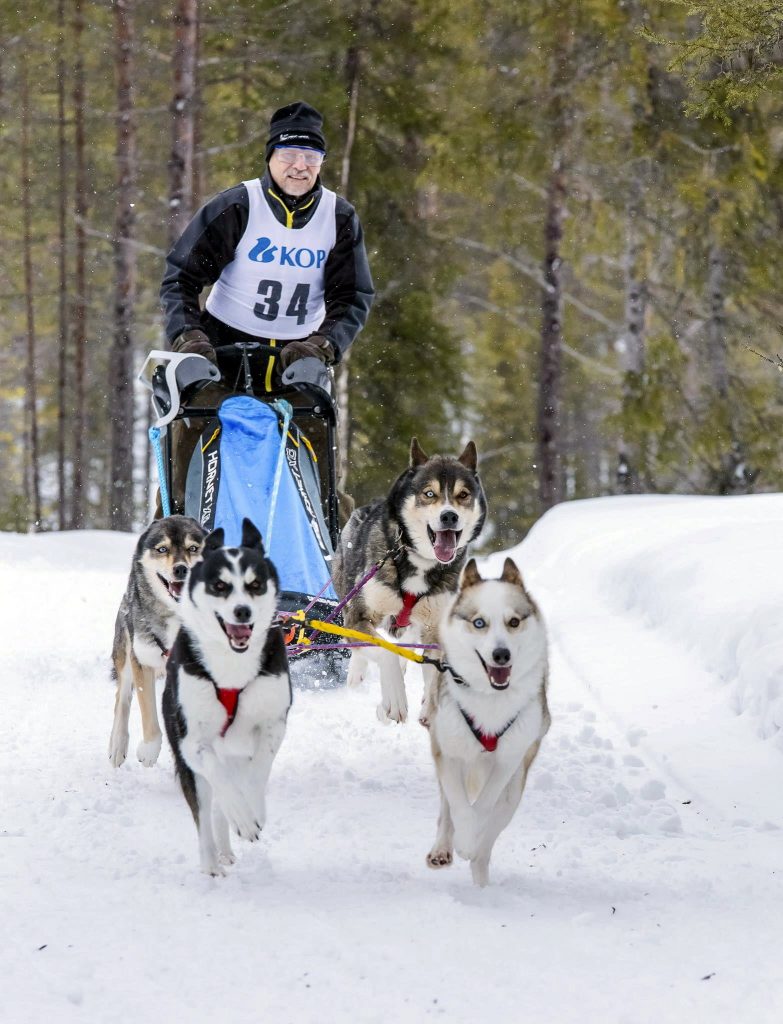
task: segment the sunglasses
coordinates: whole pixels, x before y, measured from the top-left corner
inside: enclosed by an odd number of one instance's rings
[[[274,150],[274,155],[285,164],[289,165],[295,163],[300,156],[302,156],[307,167],[317,167],[321,165],[324,159],[325,154],[316,150],[287,148],[283,147],[279,147]]]

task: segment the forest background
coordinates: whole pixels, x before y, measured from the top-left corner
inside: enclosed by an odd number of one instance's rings
[[[783,4],[754,0],[253,0],[60,0],[22,4],[0,0],[0,402],[0,529],[132,528],[146,520],[149,499],[148,402],[134,379],[148,349],[164,347],[158,293],[166,249],[198,206],[215,192],[263,172],[263,147],[272,110],[301,97],[324,111],[329,151],[322,178],[357,206],[378,294],[369,322],[339,373],[346,486],[359,502],[384,492],[405,463],[413,433],[428,451],[456,452],[466,437],[475,438],[492,511],[488,548],[514,545],[542,512],[559,500],[640,491],[729,494],[779,489],[783,483],[781,382],[775,370],[783,315],[779,281],[783,219]]]

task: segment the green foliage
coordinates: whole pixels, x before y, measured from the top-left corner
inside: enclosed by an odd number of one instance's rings
[[[323,174],[326,185],[339,190],[348,123],[349,60],[360,58],[357,130],[346,193],[363,221],[378,298],[351,358],[350,489],[359,501],[384,492],[405,463],[413,433],[428,451],[458,452],[468,436],[476,439],[491,510],[487,547],[515,544],[539,514],[535,444],[546,196],[555,154],[565,157],[567,195],[562,244],[563,338],[562,431],[569,497],[612,492],[620,442],[638,451],[647,488],[713,492],[780,487],[781,382],[744,347],[777,353],[783,314],[778,268],[783,258],[783,163],[777,127],[781,109],[779,58],[783,4],[745,0],[528,0],[388,0],[311,0],[305,18],[274,0],[202,0],[200,35],[199,199],[261,172],[268,115],[290,98],[306,98],[324,111],[330,148]],[[24,53],[34,82],[33,266],[44,501],[48,524],[56,518],[57,367],[56,4],[29,16],[1,0],[3,45],[0,73],[0,135],[6,156],[0,171],[0,315],[5,329],[0,347],[0,469],[8,488],[0,526],[23,526],[25,310],[21,256],[18,59]],[[88,29],[84,54],[89,114],[88,438],[90,525],[106,525],[109,351],[113,328],[114,113],[115,109],[111,6],[84,0]],[[162,339],[157,296],[166,244],[167,162],[170,145],[170,8],[136,0],[139,151],[137,362]],[[640,371],[628,370],[626,304],[630,264],[645,290]],[[727,365],[728,399],[716,400],[708,326],[712,315],[723,325],[718,350]],[[73,214],[71,165],[68,184],[68,274],[72,300]],[[721,253],[721,295],[710,295],[709,252]],[[66,86],[70,97],[74,53],[70,30],[66,39]],[[683,118],[686,106],[702,117]]]
[[[726,124],[730,123],[732,111],[755,104],[765,92],[775,90],[783,73],[780,48],[783,41],[783,5],[775,0],[670,0],[681,7],[688,17],[699,20],[699,31],[689,39],[665,40],[673,45],[676,54],[669,64],[670,70],[682,76],[692,92],[692,97],[686,106],[687,111],[700,117],[713,117]],[[662,43],[662,35],[650,33],[650,38]]]

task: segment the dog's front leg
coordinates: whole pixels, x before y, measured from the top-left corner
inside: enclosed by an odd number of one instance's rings
[[[494,845],[498,837],[510,822],[520,802],[526,781],[527,768],[523,764],[512,777],[489,812],[483,824],[475,856],[471,860],[471,870],[474,883],[482,887],[489,883],[489,863]]]
[[[527,751],[521,765],[496,765],[484,789],[474,805],[477,816],[479,835],[475,857],[471,859],[471,867],[474,881],[481,886],[487,885],[489,880],[488,867],[493,847],[499,835],[511,820],[520,802],[525,787],[528,770],[538,752],[541,740],[536,740]]]
[[[426,664],[421,667],[424,683],[422,701],[419,717],[419,723],[426,728],[430,727],[437,709],[438,698],[442,677],[436,666]]]
[[[218,805],[217,802],[213,802],[212,811],[213,826],[216,843],[218,859],[220,863],[229,865],[234,864],[236,859],[231,846],[229,823],[227,818]]]
[[[114,662],[116,678],[116,688],[114,717],[109,746],[109,758],[115,768],[120,767],[126,759],[129,739],[129,719],[133,688],[132,674],[127,659],[123,660],[116,658]]]
[[[240,837],[255,841],[259,836],[262,827],[255,818],[254,809],[241,788],[228,770],[225,763],[219,758],[211,747],[206,745],[199,748],[193,761],[195,770],[202,773],[212,788],[214,798],[220,808]]]
[[[435,869],[451,865],[453,857],[454,827],[448,802],[442,786],[439,780],[440,800],[440,809],[437,828],[436,840],[426,859],[428,866]]]
[[[137,745],[137,757],[145,766],[150,767],[155,765],[161,750],[162,736],[157,714],[155,673],[154,669],[140,664],[132,652],[130,659],[134,684],[142,717],[143,740]]]
[[[391,721],[403,723],[407,720],[408,707],[403,674],[399,656],[382,648],[376,648],[373,655],[379,666],[382,697],[382,702],[378,705],[377,712],[379,720],[383,722]]]
[[[357,687],[363,682],[368,664],[368,660],[360,650],[354,650],[351,654],[349,664],[347,679],[347,685],[350,687]]]
[[[283,739],[285,731],[285,721],[270,723],[261,729],[257,747],[249,766],[248,776],[249,790],[247,795],[254,812],[255,819],[263,829],[266,818],[266,791],[272,766]]]
[[[454,847],[458,855],[464,859],[470,860],[475,854],[479,836],[477,818],[474,808],[470,803],[465,784],[463,763],[460,759],[446,757],[442,753],[436,756],[436,766],[440,783],[447,802],[453,827]]]
[[[215,842],[212,820],[213,800],[213,794],[211,785],[205,777],[199,773],[194,773],[195,788],[198,808],[197,827],[198,831],[201,869],[205,874],[217,877],[226,874],[218,861],[218,848]]]

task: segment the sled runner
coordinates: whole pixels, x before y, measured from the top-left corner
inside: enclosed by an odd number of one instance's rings
[[[335,451],[337,419],[330,372],[316,357],[296,361],[282,374],[283,391],[269,393],[266,372],[269,355],[279,355],[279,350],[256,342],[218,348],[218,367],[202,356],[155,350],[149,354],[139,378],[150,391],[155,418],[151,435],[158,448],[158,466],[163,510],[166,515],[172,483],[171,423],[182,419],[200,428],[200,437],[188,467],[183,511],[209,530],[223,527],[227,545],[239,545],[244,517],[257,524],[280,579],[280,612],[305,612],[314,619],[340,623],[335,592],[331,584],[331,562],[339,532]],[[287,634],[294,683],[307,688],[329,688],[344,683],[345,663],[342,651],[318,651],[303,658],[301,627],[290,627]],[[325,433],[325,458],[319,460],[301,423],[314,420]],[[213,403],[203,401],[203,389],[218,382],[229,390],[225,397]]]

